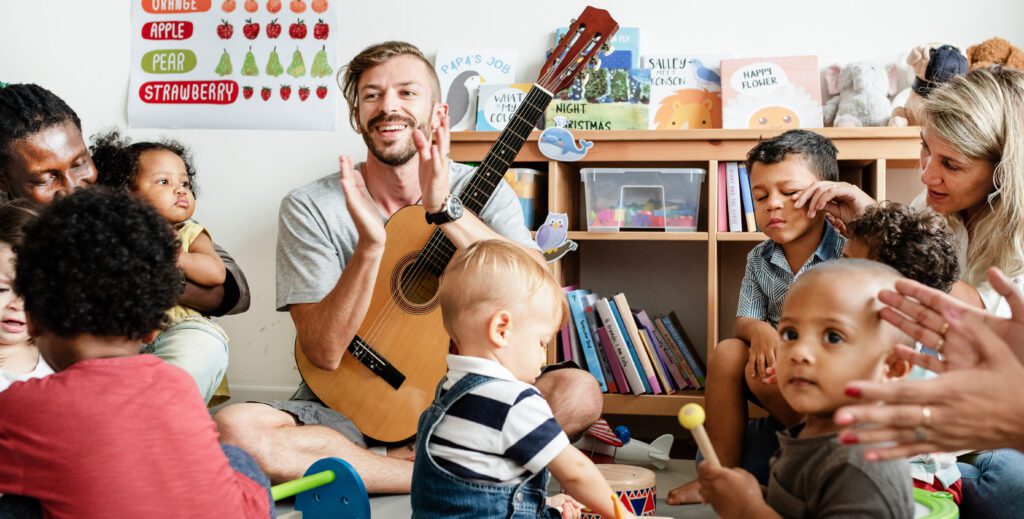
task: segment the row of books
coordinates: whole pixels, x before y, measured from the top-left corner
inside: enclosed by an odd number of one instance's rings
[[[561,360],[572,360],[589,371],[597,380],[603,392],[627,394],[671,394],[684,389],[701,389],[705,386],[706,366],[674,313],[652,319],[645,310],[633,311],[623,293],[617,294],[610,299],[573,286],[564,287],[570,310],[570,322],[562,329],[560,355]]]
[[[753,232],[760,231],[755,218],[749,173],[744,162],[718,162],[718,203],[717,226],[718,232]]]

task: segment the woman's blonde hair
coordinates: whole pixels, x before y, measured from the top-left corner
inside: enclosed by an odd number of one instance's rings
[[[1012,277],[1024,273],[1024,71],[995,66],[971,71],[932,91],[922,105],[922,125],[927,131],[960,153],[972,159],[989,161],[994,167],[992,180],[996,190],[987,199],[989,209],[976,216],[968,246],[963,274],[964,280],[974,287],[986,282],[988,268],[996,266]],[[963,226],[959,215],[947,215],[953,227]]]
[[[563,324],[567,318],[568,310],[567,303],[558,283],[549,271],[542,266],[518,245],[503,240],[483,240],[475,243],[457,252],[451,261],[441,279],[438,295],[445,328],[452,335],[455,321],[468,311],[485,307],[509,308],[516,305],[526,303],[535,298],[557,298],[560,302],[555,305],[561,310]],[[541,319],[547,316],[534,316]]]

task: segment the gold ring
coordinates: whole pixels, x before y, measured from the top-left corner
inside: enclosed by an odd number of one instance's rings
[[[939,334],[943,336],[947,333],[950,327],[950,323],[948,321],[944,321],[942,326],[939,331]]]
[[[940,337],[937,343],[935,344],[934,349],[937,351],[941,351],[944,345],[944,336],[940,336]]]
[[[927,432],[922,426],[918,426],[914,428],[915,439],[919,443],[924,443],[927,439]]]
[[[929,427],[932,417],[932,412],[928,406],[922,406],[921,410],[922,418],[921,427]]]

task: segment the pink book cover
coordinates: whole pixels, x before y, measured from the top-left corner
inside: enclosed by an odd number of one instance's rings
[[[821,83],[817,56],[789,56],[760,58],[722,59],[720,69],[721,75],[724,128],[747,128],[771,131],[785,130],[797,128],[819,128],[823,126]]]
[[[600,327],[598,330],[601,344],[605,354],[609,361],[610,368],[619,393],[626,394],[631,393],[623,371],[609,337],[604,327]]]
[[[562,352],[564,361],[572,360],[573,361],[577,361],[573,357],[572,352],[569,326],[571,322],[562,327],[561,332]],[[577,289],[577,285],[570,285],[568,286],[562,287],[564,293],[567,294],[572,291]]]
[[[726,162],[718,162],[717,208],[718,226],[717,228],[718,232],[728,232],[727,194],[726,167]]]

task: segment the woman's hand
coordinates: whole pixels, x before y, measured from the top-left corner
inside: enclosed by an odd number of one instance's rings
[[[818,212],[823,211],[840,221],[845,223],[862,215],[869,206],[875,205],[876,201],[854,185],[845,182],[817,181],[801,192],[792,195],[794,202],[794,208],[798,209],[806,205],[808,217],[813,219]]]
[[[364,179],[354,170],[351,159],[347,156],[340,156],[339,160],[340,166],[340,181],[345,198],[347,208],[356,226],[359,236],[359,244],[365,246],[383,248],[386,241],[386,233],[381,215],[374,203],[366,194]]]
[[[850,444],[893,442],[883,447],[869,448],[865,454],[866,459],[873,460],[900,458],[928,452],[1004,448],[1022,449],[1024,442],[1024,366],[1006,343],[978,314],[947,312],[943,315],[949,323],[945,343],[947,350],[972,351],[976,362],[970,366],[947,366],[951,370],[927,380],[901,381],[893,383],[853,382],[847,386],[846,395],[861,399],[866,404],[841,407],[834,415],[836,424],[850,427],[840,433],[839,442]],[[872,424],[878,428],[853,428],[862,424]],[[898,355],[907,359],[910,354],[904,348]]]

